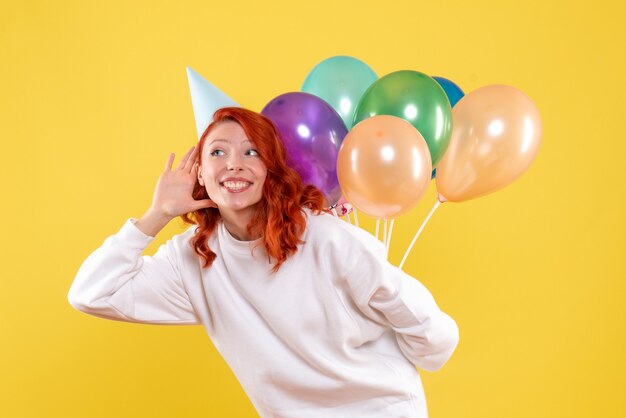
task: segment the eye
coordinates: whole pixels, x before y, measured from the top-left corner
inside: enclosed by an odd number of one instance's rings
[[[259,156],[259,154],[257,150],[255,149],[250,149],[246,151],[246,155],[251,156]]]
[[[225,155],[224,151],[220,149],[216,149],[212,151],[211,150],[210,155],[215,157],[216,156],[220,156]]]

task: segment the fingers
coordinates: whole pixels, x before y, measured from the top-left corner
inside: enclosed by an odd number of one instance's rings
[[[184,155],[181,160],[177,168],[179,170],[183,170],[187,169],[188,172],[190,167],[186,167],[190,160],[191,161],[193,162],[195,158],[195,147],[191,147]],[[194,158],[189,158],[194,154]]]
[[[165,166],[165,171],[170,171],[172,167],[172,166],[175,156],[174,152],[173,154],[172,152],[169,156]]]
[[[189,157],[185,165],[184,171],[193,172],[197,165],[197,161],[198,149],[197,147],[192,147],[192,152]]]
[[[183,155],[176,169],[179,170],[184,171],[195,174],[197,172],[198,164],[196,161],[198,153],[197,147],[193,146]],[[165,171],[171,171],[175,157],[175,153],[171,153],[169,156],[165,166]]]
[[[203,199],[205,200],[201,200],[195,201],[195,205],[196,207],[194,210],[204,209],[209,208],[218,208],[217,204],[210,199]]]

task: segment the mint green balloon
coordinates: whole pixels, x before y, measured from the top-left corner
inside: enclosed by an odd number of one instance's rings
[[[347,128],[351,128],[356,107],[365,91],[378,78],[373,70],[365,63],[355,58],[347,56],[335,56],[322,61],[313,68],[306,78],[302,86],[301,91],[318,96],[332,106],[343,120]]]
[[[452,110],[446,94],[440,85],[432,78],[427,75],[416,71],[404,70],[391,73],[374,82],[363,95],[356,109],[353,125],[364,119],[378,115],[390,115],[402,118],[411,123],[423,136],[428,146],[431,155],[432,165],[435,166],[441,159],[447,148],[450,141],[452,128]]]

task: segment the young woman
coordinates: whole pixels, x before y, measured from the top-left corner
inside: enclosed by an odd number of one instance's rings
[[[219,109],[196,147],[188,151],[174,171],[172,153],[155,189],[152,207],[138,220],[130,219],[83,263],[68,294],[71,305],[85,313],[113,320],[157,324],[202,324],[220,353],[228,363],[262,417],[427,417],[426,402],[416,366],[429,371],[437,370],[449,359],[459,340],[456,322],[439,309],[427,288],[386,261],[384,246],[368,233],[322,211],[323,196],[316,188],[303,186],[297,173],[286,165],[284,148],[272,123],[262,115],[240,108]],[[167,241],[154,256],[142,256],[142,251],[169,221],[178,216],[197,225]]]

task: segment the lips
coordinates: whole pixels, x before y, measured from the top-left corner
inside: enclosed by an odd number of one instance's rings
[[[245,179],[239,178],[230,178],[223,181],[219,184],[230,192],[238,192],[243,191],[250,187],[253,183]]]

